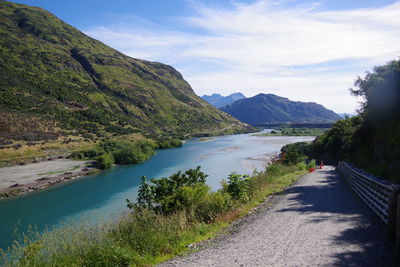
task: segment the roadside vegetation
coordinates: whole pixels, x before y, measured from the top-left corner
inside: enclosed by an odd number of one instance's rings
[[[315,158],[330,164],[337,164],[338,161],[342,160],[350,162],[363,169],[375,175],[393,182],[400,183],[399,173],[400,167],[400,60],[394,60],[382,66],[375,67],[372,72],[367,72],[364,78],[358,77],[351,92],[352,94],[363,98],[364,100],[357,116],[337,121],[330,129],[317,138],[310,145],[298,144],[294,144],[287,146],[287,160],[291,161],[291,155],[297,158],[296,153],[303,157]]]
[[[295,164],[286,161],[271,163],[264,172],[255,173],[251,176],[233,173],[223,182],[220,190],[213,192],[206,183],[207,175],[201,171],[200,167],[182,172],[157,180],[143,177],[136,204],[127,199],[127,206],[131,211],[116,222],[95,226],[79,225],[68,225],[59,229],[41,234],[35,233],[25,237],[23,241],[14,243],[12,247],[0,258],[0,264],[7,266],[145,266],[152,265],[188,251],[189,245],[209,238],[221,232],[230,222],[246,213],[265,200],[267,196],[281,191],[294,182],[302,174],[306,172],[308,167],[303,161]]]
[[[335,163],[339,160],[343,160],[348,161],[365,170],[377,176],[399,183],[400,161],[400,60],[393,60],[385,65],[376,67],[363,78],[359,77],[355,82],[354,87],[351,91],[353,95],[360,97],[364,99],[358,116],[339,121],[327,132],[318,138],[312,143],[310,156],[323,159],[327,162]]]

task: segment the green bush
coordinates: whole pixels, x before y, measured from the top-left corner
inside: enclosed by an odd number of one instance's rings
[[[307,169],[317,168],[316,167],[316,161],[317,160],[314,159],[310,160],[307,164]]]
[[[166,214],[171,214],[177,212],[184,212],[189,215],[192,220],[204,222],[209,222],[222,213],[231,207],[231,197],[228,193],[222,192],[212,192],[209,186],[205,184],[207,175],[200,171],[200,166],[195,169],[190,169],[183,173],[179,172],[174,174],[169,177],[158,179],[150,179],[153,184],[149,184],[146,177],[142,177],[142,182],[138,193],[137,204],[134,204],[127,200],[129,208],[139,211],[148,208]]]
[[[250,177],[247,175],[242,175],[235,173],[231,173],[228,177],[228,182],[224,181],[222,182],[224,190],[234,199],[236,200],[240,200],[244,201],[248,200],[247,189],[248,191]]]
[[[177,139],[169,139],[167,140],[163,140],[158,142],[158,146],[160,149],[171,148],[180,147],[184,144],[183,143],[181,140]]]
[[[142,177],[142,182],[140,187],[137,201],[139,206],[152,208],[161,209],[163,213],[171,213],[175,211],[182,210],[182,206],[181,203],[188,201],[187,205],[189,206],[190,200],[185,198],[185,190],[189,190],[184,188],[196,188],[197,191],[192,193],[200,194],[202,192],[208,192],[209,188],[205,184],[207,175],[200,171],[200,165],[194,169],[190,169],[183,173],[179,172],[167,177],[159,179],[149,179],[153,183],[150,185],[147,181],[147,177]],[[139,207],[134,205],[128,200],[128,207],[132,208]],[[205,187],[195,187],[198,185],[201,185]],[[160,206],[154,206],[154,204],[158,204]]]
[[[272,163],[274,164],[269,164],[266,168],[266,173],[271,176],[276,176],[280,175],[284,173],[284,166],[283,168],[282,164],[276,163]]]
[[[97,158],[96,164],[98,168],[103,170],[111,168],[114,163],[114,158],[112,154],[108,153],[102,155]]]
[[[78,151],[71,154],[71,157],[75,159],[97,159],[95,158],[105,153],[103,149],[100,147],[96,146],[96,147],[86,150]]]
[[[132,164],[141,163],[149,159],[155,152],[156,145],[154,142],[147,140],[139,140],[134,142],[128,141],[106,141],[99,146],[105,151],[112,154],[115,160],[115,163],[120,164]]]
[[[108,154],[112,155],[113,159],[113,163],[120,164],[132,164],[141,163],[147,160],[155,153],[155,149],[157,148],[157,144],[150,140],[125,141],[113,140],[107,140],[92,148],[92,149],[75,152],[71,155],[72,158],[79,159],[94,159],[98,160],[103,161],[110,156],[102,157],[103,154]]]
[[[303,161],[307,158],[307,154],[309,154],[309,147],[308,143],[304,142],[296,142],[296,143],[284,145],[281,149],[281,161],[286,164],[296,164]]]
[[[308,165],[304,162],[300,162],[295,165],[297,166],[299,170],[306,170]]]

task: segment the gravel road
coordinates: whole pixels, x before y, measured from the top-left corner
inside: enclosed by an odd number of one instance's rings
[[[250,215],[251,219],[245,218],[245,223],[241,223],[233,233],[217,239],[214,243],[192,254],[163,263],[159,266],[290,266],[391,266],[399,266],[394,263],[392,245],[388,242],[385,227],[379,220],[352,192],[348,187],[338,176],[333,167],[326,166],[321,170],[307,174],[283,194],[278,196],[270,208],[261,208],[257,214]]]

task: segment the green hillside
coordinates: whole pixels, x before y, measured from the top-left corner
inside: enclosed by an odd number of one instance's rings
[[[243,122],[254,125],[280,123],[322,123],[333,122],[342,118],[332,111],[316,103],[308,102],[292,101],[287,98],[282,97],[272,94],[259,94],[253,97],[238,100],[231,104],[223,107],[221,109],[236,118]]]
[[[196,95],[180,73],[168,65],[131,58],[84,34],[43,9],[4,1],[0,2],[0,141],[5,144],[11,140],[23,140],[30,141],[58,139],[68,136],[90,139],[137,133],[156,139],[165,136],[185,137],[195,134],[199,135],[209,132],[228,132],[243,131],[247,126],[228,115],[211,106]]]

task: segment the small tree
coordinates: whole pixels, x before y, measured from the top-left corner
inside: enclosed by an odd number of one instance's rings
[[[128,208],[134,209],[137,207],[141,208],[145,207],[150,208],[155,208],[154,203],[158,205],[157,209],[161,208],[162,211],[166,213],[170,213],[182,208],[179,202],[183,203],[187,202],[181,198],[186,195],[182,193],[185,192],[190,188],[195,188],[203,186],[209,190],[209,187],[205,185],[207,175],[200,170],[200,166],[194,169],[190,169],[183,173],[182,172],[178,172],[170,176],[159,179],[150,179],[152,184],[147,183],[147,178],[142,176],[142,182],[138,190],[137,205],[127,200]]]
[[[106,169],[111,168],[114,163],[114,159],[112,155],[113,154],[107,153],[98,157],[96,163],[98,168],[102,169],[102,170]]]
[[[146,176],[142,176],[142,181],[138,191],[138,195],[137,200],[138,204],[142,206],[152,207],[153,205],[154,199],[153,190],[152,186],[147,183],[147,178]]]
[[[228,182],[224,184],[223,185],[225,190],[230,194],[233,199],[246,201],[248,198],[247,192],[249,187],[249,181],[250,177],[247,175],[241,175],[234,172],[235,173],[231,173],[228,177]]]
[[[296,164],[305,160],[308,157],[306,156],[309,152],[309,145],[305,142],[296,142],[296,143],[284,145],[281,149],[281,161],[286,164]]]

